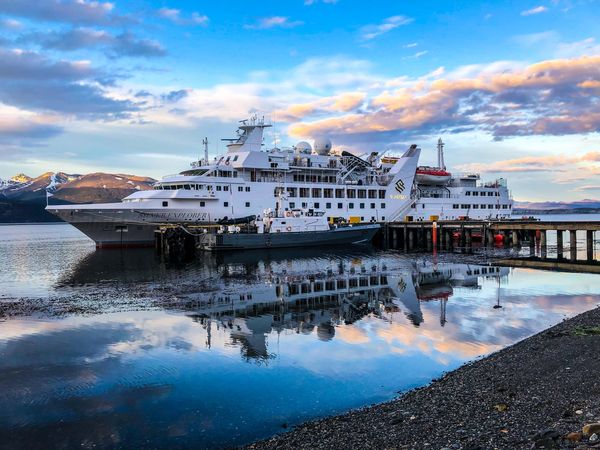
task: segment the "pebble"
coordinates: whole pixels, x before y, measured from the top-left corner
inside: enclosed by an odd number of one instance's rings
[[[565,438],[570,441],[573,442],[578,442],[582,440],[583,434],[580,432],[570,432],[572,433],[568,433]]]
[[[595,434],[593,434],[589,437],[589,441],[591,442],[595,442],[599,440],[600,439],[598,435],[594,433]]]
[[[503,412],[507,410],[509,406],[503,403],[499,403],[501,404],[497,404],[493,407],[499,412]]]
[[[576,409],[575,414],[580,415],[584,414],[583,413],[583,411],[581,410],[577,410]]]
[[[582,431],[584,435],[589,436],[593,434],[596,434],[600,433],[600,423],[589,423],[584,426]]]

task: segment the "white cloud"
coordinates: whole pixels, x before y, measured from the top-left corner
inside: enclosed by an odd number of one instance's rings
[[[559,58],[568,58],[577,57],[585,55],[591,56],[600,54],[600,45],[593,36],[585,39],[573,42],[561,42],[561,35],[557,32],[553,30],[541,32],[514,36],[512,40],[518,44]]]
[[[366,41],[374,39],[399,27],[405,25],[412,23],[414,19],[406,16],[400,15],[395,15],[397,16],[392,16],[385,19],[379,24],[367,25],[361,28],[360,35],[361,33],[361,39]]]
[[[548,10],[549,9],[544,6],[540,5],[540,6],[535,7],[528,10],[525,10],[521,12],[521,16],[529,16],[547,12]]]
[[[193,12],[189,17],[183,17],[180,10],[176,9],[168,8],[162,8],[158,10],[158,15],[174,23],[179,25],[192,26],[205,26],[208,24],[209,20],[208,16],[201,14],[197,12]]]
[[[531,46],[537,46],[541,44],[556,43],[558,42],[560,38],[558,33],[555,31],[548,31],[533,33],[514,36],[512,40],[521,45],[530,47]]]
[[[427,52],[429,51],[425,50],[423,51],[419,51],[412,55],[401,58],[403,59],[417,59],[429,53]]]
[[[2,0],[0,3],[0,13],[22,17],[37,20],[78,24],[99,25],[104,25],[115,26],[136,23],[131,17],[118,15],[113,12],[114,8],[114,3],[109,2],[82,0],[70,0],[66,1],[48,0],[23,1],[19,0]]]
[[[582,192],[593,191],[599,191],[600,193],[600,185],[582,185],[584,186],[580,186],[574,189],[576,191]]]
[[[302,21],[291,21],[288,17],[280,16],[272,16],[268,17],[259,18],[256,23],[243,26],[247,29],[260,29],[283,28],[293,28],[304,24]]]
[[[14,19],[0,19],[0,28],[4,28],[5,29],[14,31],[15,30],[19,30],[23,28],[23,24],[19,21]]]
[[[339,1],[337,0],[305,0],[304,3],[305,6],[310,6],[320,2],[326,4],[335,4]]]
[[[579,41],[568,43],[560,43],[557,45],[556,52],[557,56],[562,57],[574,57],[583,55],[587,55],[591,56],[600,54],[600,43],[597,42],[594,37],[589,37],[589,38]]]

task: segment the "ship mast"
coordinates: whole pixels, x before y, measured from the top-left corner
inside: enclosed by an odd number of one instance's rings
[[[206,137],[202,140],[202,144],[204,145],[204,165],[208,165],[208,138]]]
[[[437,148],[438,154],[438,167],[444,170],[446,170],[446,168],[444,160],[443,148],[445,144],[442,141],[440,137],[438,140]]]

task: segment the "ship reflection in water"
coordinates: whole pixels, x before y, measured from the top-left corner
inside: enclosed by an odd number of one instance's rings
[[[76,264],[64,268],[47,289],[54,296],[79,296],[86,301],[112,305],[104,314],[70,314],[57,318],[11,318],[0,325],[0,434],[15,447],[76,447],[89,445],[131,447],[193,446],[200,448],[227,447],[266,437],[306,420],[393,398],[398,392],[421,385],[468,360],[502,348],[578,312],[590,309],[600,302],[597,276],[502,268],[486,264],[471,264],[455,258],[434,264],[427,256],[416,260],[398,254],[365,249],[358,252],[294,250],[293,257],[284,252],[209,255],[182,268],[170,268],[155,260],[151,251],[89,252]]]
[[[384,263],[382,268],[375,264],[368,267],[355,261],[347,271],[341,263],[336,274],[331,268],[320,274],[284,275],[269,276],[264,284],[252,290],[244,290],[242,286],[206,293],[187,294],[175,304],[177,308],[195,311],[188,315],[206,330],[209,348],[213,328],[228,330],[233,344],[239,344],[244,358],[266,359],[277,355],[268,352],[268,337],[274,332],[278,334],[289,330],[299,334],[309,335],[314,334],[320,341],[330,341],[335,337],[336,329],[353,324],[368,317],[381,319],[387,323],[406,322],[418,328],[424,321],[421,302],[439,301],[439,322],[442,327],[446,324],[446,303],[452,295],[455,287],[478,290],[481,277],[498,280],[508,277],[509,268],[460,264],[410,265],[408,274],[397,270],[389,273]]]

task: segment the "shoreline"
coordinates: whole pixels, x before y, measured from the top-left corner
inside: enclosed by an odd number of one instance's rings
[[[411,449],[461,449],[600,448],[600,307],[596,307],[492,354],[465,364],[422,387],[411,390],[393,400],[298,425],[290,431],[247,445],[248,449],[317,448],[321,449],[364,448]],[[598,423],[598,433],[583,434],[584,425]]]

